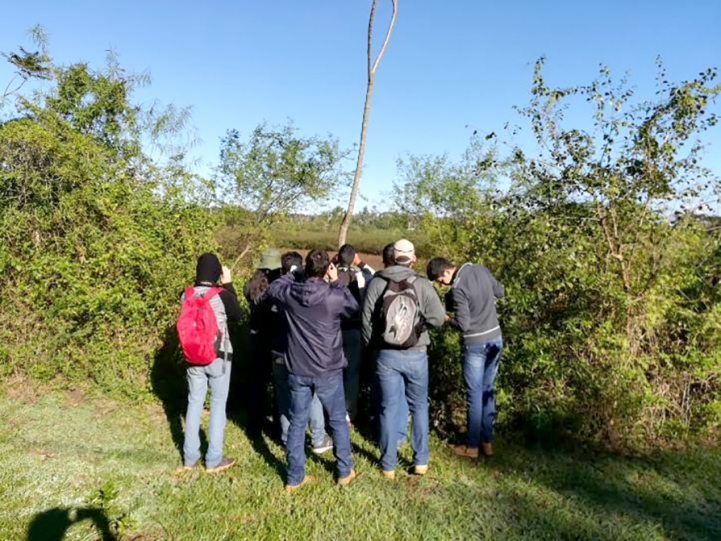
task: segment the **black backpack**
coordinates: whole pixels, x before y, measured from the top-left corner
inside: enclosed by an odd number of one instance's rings
[[[413,285],[418,276],[414,276],[397,282],[389,280],[380,299],[380,337],[383,343],[392,348],[407,349],[416,345],[424,329],[417,293]]]

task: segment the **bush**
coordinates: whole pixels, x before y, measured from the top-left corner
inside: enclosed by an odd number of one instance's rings
[[[140,140],[148,134],[139,129],[142,112],[129,101],[134,80],[113,71],[94,73],[82,64],[64,68],[52,66],[55,84],[43,97],[17,99],[18,113],[0,126],[0,284],[4,294],[0,299],[0,351],[5,375],[18,372],[41,380],[58,380],[72,384],[89,383],[117,395],[137,396],[148,389],[148,376],[154,351],[160,347],[164,333],[177,315],[179,293],[192,279],[197,254],[214,248],[215,221],[198,195],[199,184],[175,158],[164,164],[153,163],[141,150]]]

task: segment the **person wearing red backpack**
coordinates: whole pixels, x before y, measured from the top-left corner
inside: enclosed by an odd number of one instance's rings
[[[208,388],[210,388],[210,415],[208,431],[208,447],[205,457],[206,472],[216,473],[230,468],[236,461],[223,455],[223,442],[226,419],[226,405],[229,389],[233,350],[229,335],[229,322],[237,322],[242,314],[232,282],[230,270],[222,266],[217,256],[211,253],[205,253],[198,258],[194,287],[186,289],[183,295],[183,306],[177,326],[180,344],[187,363],[188,399],[183,450],[183,470],[192,469],[201,457],[199,432],[201,416]]]

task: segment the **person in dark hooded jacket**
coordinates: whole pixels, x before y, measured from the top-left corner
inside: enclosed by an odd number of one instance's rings
[[[346,414],[343,381],[343,369],[346,365],[341,334],[341,320],[356,316],[360,308],[352,293],[338,282],[337,268],[330,262],[327,252],[313,249],[306,258],[305,280],[295,281],[295,273],[289,273],[273,283],[268,290],[269,297],[282,305],[287,324],[287,339],[286,360],[289,373],[288,379],[291,395],[290,422],[286,451],[288,466],[286,491],[291,492],[311,479],[305,475],[305,451],[304,447],[305,429],[314,390],[320,400],[327,414],[334,446],[338,485],[347,485],[357,476],[352,468],[351,449]]]

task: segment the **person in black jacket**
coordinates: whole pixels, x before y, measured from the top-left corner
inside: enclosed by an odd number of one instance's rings
[[[266,316],[259,307],[268,286],[281,275],[281,262],[280,253],[274,249],[268,249],[262,254],[262,258],[256,271],[249,281],[245,284],[243,292],[250,308],[250,352],[247,372],[245,397],[247,402],[248,421],[246,431],[251,438],[259,437],[262,431],[267,409],[268,397],[267,392],[271,378],[272,367],[271,352],[271,334],[269,326],[265,320]]]
[[[291,393],[290,424],[286,449],[288,468],[286,491],[291,492],[311,479],[305,475],[305,461],[304,438],[313,392],[316,392],[327,414],[333,440],[337,472],[337,484],[348,485],[357,476],[352,467],[351,450],[348,426],[345,419],[345,399],[343,385],[343,369],[346,363],[343,353],[340,328],[341,320],[353,317],[359,312],[359,305],[349,290],[338,283],[337,269],[330,261],[326,252],[322,250],[311,250],[306,259],[305,278],[295,282],[296,273],[289,273],[269,286],[268,293],[269,297],[281,304],[286,318],[288,332],[287,357],[288,377]]]
[[[348,364],[344,370],[344,387],[346,398],[347,419],[349,423],[354,422],[358,411],[358,401],[360,390],[360,381],[363,347],[361,337],[361,320],[359,315],[341,323],[344,353]],[[345,244],[338,250],[338,273],[339,281],[351,291],[359,305],[362,305],[366,284],[373,278],[374,270],[368,265],[362,262],[354,247],[349,244]]]
[[[223,443],[226,420],[226,405],[229,389],[233,352],[233,348],[229,336],[229,322],[237,322],[242,314],[232,282],[230,269],[222,266],[217,256],[211,253],[205,253],[199,257],[196,268],[196,276],[194,286],[194,296],[203,296],[212,288],[221,286],[220,292],[208,301],[215,315],[220,335],[216,348],[217,357],[211,364],[203,366],[189,365],[187,369],[187,379],[189,388],[183,449],[183,470],[191,470],[201,457],[199,432],[201,415],[208,387],[211,393],[208,435],[209,444],[205,457],[205,468],[210,473],[216,473],[231,467],[235,463],[234,459],[223,456]]]
[[[446,297],[450,310],[456,314],[451,323],[460,329],[463,335],[462,365],[467,394],[467,445],[450,445],[451,449],[459,455],[475,458],[479,456],[479,445],[484,456],[492,456],[493,424],[495,415],[494,384],[503,345],[502,335],[496,311],[495,301],[504,297],[504,289],[485,266],[468,263],[458,267],[445,258],[434,258],[428,263],[427,272],[429,280],[451,287]]]

